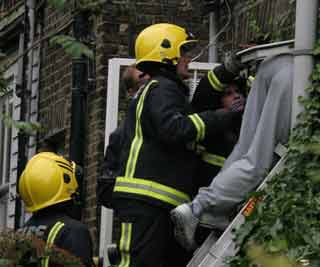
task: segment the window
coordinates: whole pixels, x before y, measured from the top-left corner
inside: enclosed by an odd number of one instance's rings
[[[8,193],[6,191],[8,190],[3,190],[7,193],[4,193],[0,198],[0,231],[6,228],[7,224],[7,208],[8,202],[7,204],[8,197]]]
[[[6,118],[12,118],[13,112],[12,95],[12,91],[0,96],[0,118],[1,116],[0,123],[0,230],[6,227],[7,221],[8,192],[9,188],[10,176],[11,153],[12,135],[12,128],[8,127]]]

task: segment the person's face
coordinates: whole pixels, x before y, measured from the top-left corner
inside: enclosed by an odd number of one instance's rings
[[[221,100],[222,101],[222,105],[224,109],[229,109],[234,101],[239,99],[241,98],[241,94],[240,94],[238,89],[236,85],[232,84],[225,89],[225,92]]]
[[[189,71],[188,66],[191,61],[191,58],[187,56],[183,56],[179,58],[178,63],[176,67],[178,76],[183,80],[190,78],[190,74]]]
[[[131,97],[133,97],[140,87],[142,85],[148,80],[150,79],[150,77],[149,75],[142,72],[135,68],[134,68],[131,75],[135,85],[134,88],[132,88],[128,89],[128,95]]]
[[[139,73],[138,77],[138,81],[139,87],[147,82],[150,78],[150,76],[146,73],[140,72],[142,71],[137,70]]]

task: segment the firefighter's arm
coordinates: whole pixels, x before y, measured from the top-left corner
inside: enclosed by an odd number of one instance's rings
[[[187,115],[187,106],[186,97],[180,88],[173,82],[166,82],[152,89],[147,97],[144,109],[142,116],[148,117],[152,124],[153,130],[156,134],[155,138],[160,139],[163,143],[178,144],[183,144],[195,140],[197,135],[197,130],[192,121]],[[144,127],[143,122],[143,117],[142,120],[142,127]]]
[[[58,243],[57,241],[57,246],[69,252],[73,255],[79,258],[85,267],[92,267],[93,262],[92,261],[92,242],[90,234],[88,229],[83,225],[75,227],[65,227],[60,238]]]
[[[148,97],[148,107],[146,112],[146,116],[151,116],[151,120],[156,131],[158,138],[167,143],[186,144],[190,142],[195,142],[202,141],[206,135],[210,135],[222,131],[230,126],[237,115],[235,112],[227,112],[223,110],[215,111],[205,111],[200,113],[186,114],[186,106],[185,97],[179,88],[175,88],[171,86],[166,86],[161,88],[153,88]]]
[[[200,112],[206,110],[211,110],[216,109],[221,107],[220,99],[224,93],[225,88],[238,76],[229,71],[225,68],[224,64],[223,64],[216,67],[212,70],[208,71],[204,77],[202,77],[194,93],[191,104],[195,112]]]

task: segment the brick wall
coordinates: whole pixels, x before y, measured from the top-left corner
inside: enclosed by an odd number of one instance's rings
[[[71,101],[71,79],[72,75],[71,70],[71,59],[60,46],[49,44],[49,39],[45,39],[41,45],[41,64],[39,95],[39,116],[40,122],[44,129],[39,136],[39,149],[43,148],[44,144],[44,141],[58,133],[62,133],[63,140],[58,141],[64,146],[63,149],[64,152],[68,151],[68,141],[63,139],[70,135],[70,113],[69,113]],[[53,33],[58,31],[62,34],[69,32],[71,23],[71,16],[69,12],[62,14],[51,8],[46,6],[44,9],[43,20],[43,29],[41,35],[42,38]]]

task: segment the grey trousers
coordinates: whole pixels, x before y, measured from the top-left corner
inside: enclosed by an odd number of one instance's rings
[[[293,56],[283,54],[266,59],[260,66],[248,97],[238,142],[230,155],[226,161],[223,168],[213,180],[209,187],[201,188],[192,203],[197,214],[201,214],[201,221],[222,230],[229,224],[230,212],[246,197],[249,192],[254,190],[262,181],[277,159],[274,153],[275,146],[279,143],[286,144],[289,136],[291,120],[291,114],[293,71]]]

